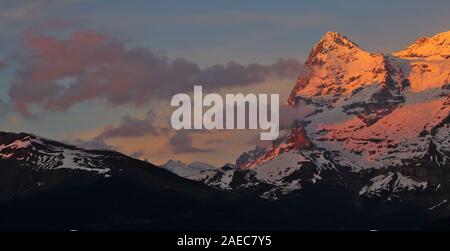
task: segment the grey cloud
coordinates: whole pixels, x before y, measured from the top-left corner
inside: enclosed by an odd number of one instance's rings
[[[113,146],[106,143],[104,139],[96,137],[96,138],[89,140],[85,140],[77,138],[73,138],[66,140],[66,143],[75,145],[84,149],[88,149],[105,150],[118,151],[119,149],[118,148]]]
[[[200,148],[193,146],[193,142],[191,137],[190,137],[186,131],[177,131],[177,132],[174,136],[169,139],[169,143],[172,148],[172,149],[175,154],[190,153],[201,153],[210,152],[214,151],[212,149]]]
[[[68,39],[62,39],[33,34],[27,36],[27,44],[31,53],[25,53],[20,60],[22,67],[17,73],[11,84],[9,94],[17,110],[24,116],[30,116],[29,105],[36,105],[46,110],[55,111],[65,111],[75,104],[88,100],[103,99],[113,105],[133,104],[139,106],[147,104],[152,99],[165,99],[176,93],[191,91],[194,84],[202,84],[206,90],[212,90],[217,88],[243,86],[262,82],[270,77],[281,78],[288,77],[294,79],[304,66],[295,59],[281,59],[270,65],[262,65],[257,63],[246,65],[233,62],[222,65],[214,65],[202,70],[197,64],[181,58],[171,60],[164,56],[154,53],[148,49],[139,47],[129,48],[121,42],[107,36],[93,32],[76,32]]]
[[[153,112],[149,111],[144,119],[131,118],[133,117],[127,115],[123,117],[121,123],[115,127],[111,127],[107,128],[98,135],[97,138],[102,139],[122,137],[138,137],[148,135],[156,135],[160,133],[165,133],[169,130],[166,128],[162,128],[154,126],[154,120],[155,116]]]
[[[89,140],[75,139],[70,139],[69,142],[83,148],[94,149],[99,149],[112,150],[117,151],[117,148],[106,143],[107,139],[115,138],[136,137],[140,137],[148,135],[152,135],[165,134],[169,132],[168,128],[159,127],[154,124],[154,120],[155,116],[152,111],[149,111],[144,119],[134,118],[128,115],[123,117],[120,124],[116,126],[108,126],[95,137]],[[142,154],[138,155],[134,155],[141,158]]]

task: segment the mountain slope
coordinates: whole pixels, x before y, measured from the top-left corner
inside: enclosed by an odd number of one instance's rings
[[[430,38],[426,37],[421,38],[403,50],[393,53],[394,56],[403,59],[404,63],[402,65],[411,85],[411,91],[416,92],[420,92],[435,88],[439,88],[444,84],[450,82],[450,75],[449,71],[450,67],[450,31],[446,31],[438,34]]]
[[[418,39],[412,44],[406,48],[400,51],[393,54],[394,55],[401,58],[412,59],[425,58],[431,60],[436,60],[449,59],[450,55],[450,31],[446,31],[435,35],[430,38],[428,37],[423,37]]]
[[[334,32],[328,32],[313,48],[306,62],[307,71],[299,76],[287,102],[297,109],[304,109],[310,113],[302,118],[293,118],[293,126],[284,136],[274,141],[272,147],[262,150],[258,148],[242,155],[236,163],[237,168],[234,172],[231,189],[256,192],[263,198],[280,199],[301,193],[306,186],[330,184],[342,186],[353,194],[355,200],[362,205],[382,205],[392,201],[412,203],[438,217],[450,214],[450,63],[448,53],[450,32],[444,32],[430,38],[421,39],[405,49],[392,55],[367,52],[346,37]]]
[[[223,220],[236,214],[242,201],[233,194],[218,191],[201,183],[182,178],[168,171],[146,162],[135,159],[116,152],[93,150],[86,150],[29,134],[0,132],[0,229],[50,229],[152,229],[213,228],[217,226],[226,227],[238,223],[233,220]]]
[[[101,179],[107,179],[117,176],[125,176],[130,175],[131,178],[141,179],[140,175],[144,175],[147,179],[149,186],[153,182],[162,183],[178,192],[189,192],[190,189],[183,188],[183,182],[190,186],[194,186],[194,183],[178,177],[147,162],[137,160],[116,152],[95,150],[86,150],[73,146],[42,138],[29,134],[21,133],[17,134],[0,132],[0,151],[2,164],[2,171],[10,176],[17,173],[17,180],[9,187],[7,182],[0,182],[4,186],[1,190],[4,194],[0,199],[12,198],[31,193],[35,190],[40,190],[44,189],[78,179],[95,181]],[[14,166],[12,169],[8,166]],[[11,191],[6,194],[5,191]]]
[[[260,199],[253,194],[217,191],[199,182],[187,180],[149,163],[131,158],[116,152],[86,150],[29,134],[1,133],[0,142],[1,149],[0,166],[0,230],[205,230],[291,230],[322,229],[326,230],[339,229],[370,229],[372,220],[378,217],[355,207],[350,195],[340,187],[305,187],[304,196],[273,202]],[[389,217],[377,222],[377,227],[389,229],[393,227]],[[231,167],[225,167],[218,170],[218,174],[236,170]],[[422,220],[411,225],[402,225],[403,228],[419,227]],[[414,213],[407,216],[416,218],[422,215]],[[323,217],[323,215],[333,215],[333,217]],[[229,187],[237,185],[232,182]],[[64,161],[67,157],[72,161]],[[236,177],[240,174],[232,172]]]

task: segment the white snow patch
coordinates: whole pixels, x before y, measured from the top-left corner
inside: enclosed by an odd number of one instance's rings
[[[79,150],[72,150],[64,149],[63,152],[63,156],[64,156],[62,164],[54,169],[68,169],[81,170],[93,172],[97,172],[101,174],[105,174],[110,171],[110,169],[105,167],[106,168],[94,168],[89,166],[89,163],[86,163],[86,159],[93,156],[88,156],[83,152]],[[79,163],[82,162],[83,159],[84,163]],[[88,166],[83,166],[82,164],[86,165]],[[75,159],[79,159],[78,161]]]
[[[441,202],[437,203],[431,207],[427,209],[432,210],[433,210],[441,206],[446,203],[447,203],[447,199],[442,200]]]

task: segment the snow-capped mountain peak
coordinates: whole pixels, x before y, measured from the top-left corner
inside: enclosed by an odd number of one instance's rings
[[[305,64],[312,65],[323,64],[329,61],[330,58],[339,59],[344,57],[349,54],[353,54],[363,50],[356,44],[345,36],[338,33],[330,31],[326,33],[312,49],[308,58]]]
[[[412,92],[420,92],[431,89],[440,88],[444,85],[450,82],[450,31],[446,31],[435,35],[429,38],[425,37],[419,39],[405,49],[392,54],[401,59],[403,70],[410,84]]]
[[[423,37],[418,39],[412,44],[406,48],[392,54],[398,57],[410,59],[416,59],[420,58],[424,59],[435,60],[450,59],[450,31],[446,31],[437,34],[431,37]]]
[[[200,162],[194,162],[187,164],[181,161],[177,160],[170,160],[165,163],[166,164],[161,165],[161,167],[178,175],[184,177],[188,177],[192,179],[199,180],[201,180],[218,170],[219,169],[215,167],[206,163]]]
[[[380,91],[392,88],[397,90],[401,86],[390,83],[389,72],[398,73],[391,79],[397,79],[401,82],[401,72],[393,68],[389,59],[382,54],[376,54],[365,51],[346,37],[334,32],[328,32],[313,48],[306,62],[307,74],[303,74],[298,77],[296,85],[291,92],[288,103],[294,107],[301,100],[310,103],[319,104],[325,106],[332,106],[341,96],[350,96],[365,86],[373,85],[380,87]]]
[[[9,160],[18,160],[24,165],[38,171],[65,169],[79,170],[89,172],[96,174],[101,174],[108,177],[110,169],[104,164],[105,157],[96,153],[99,151],[92,151],[86,150],[47,139],[30,134],[22,133],[10,133],[0,132],[0,159]]]

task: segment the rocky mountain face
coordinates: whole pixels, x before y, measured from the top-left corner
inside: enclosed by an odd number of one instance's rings
[[[343,35],[329,31],[313,48],[306,62],[307,72],[299,76],[288,100],[293,109],[308,109],[312,112],[302,118],[292,118],[293,126],[286,135],[273,142],[273,146],[266,149],[255,148],[239,157],[234,170],[228,173],[227,182],[210,184],[208,178],[203,181],[213,186],[232,190],[256,192],[262,197],[274,200],[301,194],[304,187],[323,184],[339,186],[352,194],[356,203],[365,206],[377,201],[377,206],[392,202],[406,202],[439,216],[447,216],[450,212],[450,61],[449,53],[450,32],[441,33],[429,38],[421,38],[404,50],[391,54],[369,53]],[[223,174],[218,170],[216,180]]]

